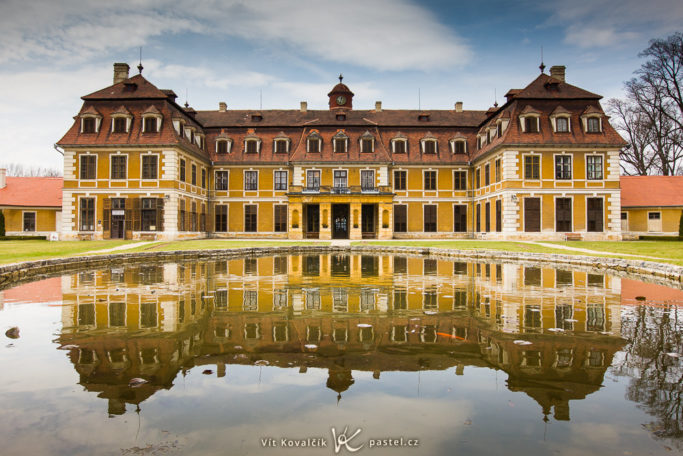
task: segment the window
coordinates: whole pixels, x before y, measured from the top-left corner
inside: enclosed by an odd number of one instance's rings
[[[181,182],[185,182],[186,176],[186,163],[184,159],[181,159],[180,162],[180,180]]]
[[[287,190],[288,184],[287,179],[288,181],[287,171],[274,171],[274,190]]]
[[[287,232],[287,205],[274,205],[274,232]]]
[[[363,138],[360,143],[361,147],[361,152],[364,153],[372,153],[374,150],[374,139],[372,138]]]
[[[490,216],[490,202],[486,202],[485,205],[485,211],[484,215],[485,219],[485,231],[490,233],[491,229]]]
[[[528,133],[538,133],[539,131],[538,123],[539,119],[536,117],[525,117],[524,120],[525,128],[525,132]]]
[[[217,154],[225,154],[229,153],[229,142],[226,140],[217,140],[216,145],[216,150]]]
[[[392,142],[393,148],[393,153],[400,154],[405,154],[407,151],[407,141],[403,139],[397,139]]]
[[[481,186],[481,169],[479,168],[478,167],[475,171],[475,188],[480,188]]]
[[[466,152],[466,141],[464,140],[458,140],[454,141],[454,153],[457,154],[465,154]]]
[[[115,155],[111,157],[111,179],[126,179],[127,163],[127,156],[123,155]]]
[[[307,190],[315,191],[319,191],[320,187],[320,170],[308,170],[306,176],[307,176],[306,187]]]
[[[454,171],[454,190],[466,190],[466,178],[467,172],[465,171]]]
[[[394,171],[394,190],[405,190],[407,189],[406,182],[407,173],[408,172],[400,170],[402,171]]]
[[[320,136],[316,134],[313,134],[308,137],[307,142],[307,152],[310,153],[320,153],[321,149],[320,144],[321,146],[321,141]]]
[[[142,198],[141,203],[141,231],[158,231],[157,222],[157,198]]]
[[[92,117],[84,117],[86,118],[82,118],[82,132],[85,133],[96,133],[96,118]]]
[[[257,154],[258,152],[259,141],[254,139],[247,139],[249,140],[245,140],[245,153],[250,154]]]
[[[155,117],[145,117],[144,120],[143,128],[145,133],[150,133],[157,132],[157,118]]]
[[[347,146],[347,139],[345,138],[335,138],[334,141],[334,152],[337,153],[346,153],[347,151],[346,144]]]
[[[588,133],[599,133],[600,131],[600,119],[596,117],[589,117],[586,124]]]
[[[394,232],[407,232],[407,205],[394,205]]]
[[[424,205],[424,232],[437,232],[437,205]]]
[[[94,213],[95,209],[95,198],[81,198],[80,203],[80,231],[94,231],[95,227],[95,217]]]
[[[502,231],[502,202],[499,198],[495,203],[495,209],[496,225],[495,229],[497,233]]]
[[[197,204],[196,202],[192,202],[191,206],[190,229],[192,231],[197,231]]]
[[[206,188],[206,169],[202,168],[201,177],[201,186],[202,188]]]
[[[216,205],[215,208],[215,231],[220,232],[228,232],[228,205]]]
[[[113,119],[113,133],[123,133],[127,132],[127,118],[123,117],[117,117]]]
[[[36,231],[36,212],[23,212],[23,232],[31,232]]]
[[[274,141],[274,152],[277,153],[288,153],[289,140],[285,139],[278,139]]]
[[[245,179],[244,186],[244,190],[258,190],[258,171],[245,171],[244,178]]]
[[[245,208],[244,212],[245,216],[244,227],[245,232],[257,232],[257,205],[245,205],[244,208]]]
[[[525,174],[525,179],[540,179],[540,156],[536,155],[530,155],[524,157]]]
[[[587,180],[603,180],[603,156],[586,156],[587,168]]]
[[[80,155],[80,179],[96,179],[96,155]]]
[[[478,204],[476,206],[476,231],[479,232],[481,231],[481,206],[482,205]]]
[[[592,232],[603,232],[603,198],[587,198],[587,231]]]
[[[453,232],[467,232],[467,221],[466,217],[467,213],[467,205],[454,205],[454,219]]]
[[[227,171],[216,171],[215,174],[215,189],[218,190],[228,190],[228,180],[229,172]]]
[[[333,185],[335,189],[345,189],[348,187],[347,170],[334,170],[333,177]]]
[[[490,164],[487,163],[484,168],[484,185],[486,186],[490,185]]]
[[[555,119],[556,131],[556,132],[560,133],[569,132],[569,118],[565,117],[559,117]]]
[[[370,170],[361,170],[361,191],[375,190],[375,180],[374,171]]]
[[[179,217],[179,231],[186,231],[186,204],[185,200],[180,200]]]
[[[568,180],[572,178],[572,172],[571,155],[560,155],[555,157],[555,178],[559,180]]]
[[[555,202],[556,222],[556,232],[572,232],[572,198],[556,198]]]
[[[496,136],[498,137],[502,137],[502,124],[499,120],[496,126]]]
[[[142,179],[157,179],[158,166],[157,165],[157,155],[144,155],[142,158]]]
[[[495,162],[495,182],[500,182],[501,178],[501,161],[500,159],[496,159]]]
[[[424,140],[422,141],[423,147],[423,153],[426,154],[436,154],[437,150],[437,142],[436,140],[428,139],[429,140]]]
[[[191,167],[191,184],[193,185],[197,185],[197,168],[195,164],[192,164]]]
[[[648,219],[651,220],[660,220],[661,218],[661,213],[659,212],[648,212]]]
[[[424,190],[436,190],[436,171],[425,171],[424,174]]]

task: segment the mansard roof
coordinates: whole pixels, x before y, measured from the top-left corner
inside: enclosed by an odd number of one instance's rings
[[[140,74],[138,74],[123,81],[82,97],[83,100],[100,100],[123,99],[168,99],[170,96],[159,89]]]

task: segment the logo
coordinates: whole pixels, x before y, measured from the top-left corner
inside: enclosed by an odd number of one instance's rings
[[[338,435],[336,434],[336,430],[333,426],[331,429],[332,434],[334,443],[335,454],[338,454],[344,446],[348,452],[353,453],[358,451],[365,445],[363,444],[357,447],[352,447],[350,444],[351,441],[361,433],[362,429],[358,428],[350,437],[347,438],[348,426],[346,426],[343,432]]]

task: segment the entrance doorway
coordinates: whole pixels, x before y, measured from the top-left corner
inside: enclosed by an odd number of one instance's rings
[[[309,204],[304,206],[306,221],[306,230],[305,237],[311,239],[319,239],[320,212],[320,208],[318,204]]]
[[[349,239],[349,231],[348,227],[349,221],[349,214],[350,210],[348,204],[333,204],[332,207],[333,229],[332,235],[333,239]]]
[[[363,204],[361,208],[361,221],[362,239],[371,239],[376,237],[376,222],[377,204]]]
[[[125,198],[111,198],[111,239],[125,239]]]

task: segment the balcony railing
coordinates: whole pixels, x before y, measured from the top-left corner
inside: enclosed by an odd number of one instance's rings
[[[336,194],[347,194],[351,193],[351,189],[349,187],[345,186],[333,186],[331,189],[331,193]]]
[[[336,186],[328,186],[322,185],[317,187],[299,186],[289,186],[288,190],[291,193],[316,194],[334,194],[341,195],[364,194],[373,194],[394,193],[390,186],[371,187],[353,186],[344,187]]]

